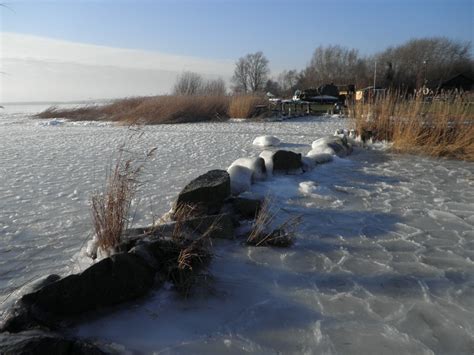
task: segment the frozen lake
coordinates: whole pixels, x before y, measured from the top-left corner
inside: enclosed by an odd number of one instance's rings
[[[285,215],[303,215],[295,246],[288,249],[242,247],[238,242],[221,241],[215,244],[215,257],[209,269],[214,278],[211,292],[202,292],[187,300],[177,299],[172,290],[159,290],[139,304],[77,326],[71,333],[115,345],[125,353],[237,353],[422,354],[472,354],[474,347],[474,164],[387,153],[380,149],[357,149],[352,156],[318,167],[310,173],[288,177],[277,177],[253,186],[255,194],[271,194]],[[0,300],[29,280],[48,273],[66,273],[77,268],[77,253],[91,235],[88,203],[91,193],[102,186],[106,170],[116,149],[132,133],[127,128],[107,125],[29,120],[25,111],[36,112],[40,107],[16,107],[0,113]],[[312,141],[350,124],[343,118],[317,117],[270,123],[205,123],[145,127],[135,150],[142,151],[157,146],[157,154],[146,167],[137,216],[137,225],[146,224],[166,211],[179,190],[193,178],[212,168],[226,168],[237,158],[258,155],[262,149],[252,146],[253,139],[264,133],[281,138],[284,148],[307,153]]]

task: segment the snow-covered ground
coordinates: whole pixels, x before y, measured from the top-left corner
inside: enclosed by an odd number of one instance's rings
[[[144,301],[73,328],[73,334],[116,345],[117,349],[141,353],[281,353],[388,354],[471,353],[474,348],[474,164],[387,153],[379,149],[357,149],[352,156],[323,165],[304,175],[277,177],[251,186],[254,194],[270,194],[285,216],[302,215],[302,221],[295,246],[287,249],[245,247],[234,241],[215,242],[215,258],[209,268],[214,278],[209,291],[203,291],[186,300],[177,298],[172,290],[158,290]],[[3,110],[0,116],[0,300],[27,281],[47,273],[66,273],[77,268],[78,253],[91,234],[88,204],[90,194],[103,185],[105,173],[115,151],[132,133],[127,128],[107,125],[26,119],[26,114]],[[157,154],[147,165],[136,218],[137,224],[146,224],[169,209],[172,200],[188,181],[211,168],[226,169],[237,157],[258,156],[262,149],[252,145],[254,137],[271,134],[281,140],[280,148],[307,153],[311,148],[311,142],[350,124],[346,119],[318,117],[268,123],[231,122],[152,126],[145,127],[135,150],[142,151],[157,146]]]

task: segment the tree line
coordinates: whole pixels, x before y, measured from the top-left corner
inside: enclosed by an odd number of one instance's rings
[[[412,90],[425,86],[436,88],[444,81],[459,73],[474,74],[474,62],[471,51],[471,43],[458,41],[442,37],[412,39],[398,46],[391,46],[380,52],[369,56],[362,56],[358,49],[336,45],[320,46],[315,49],[307,67],[302,70],[285,70],[276,77],[270,77],[269,61],[261,51],[243,56],[236,61],[230,89],[235,93],[255,93],[270,92],[278,96],[289,96],[297,89],[303,89],[333,83],[337,85],[353,84],[360,88],[373,85],[375,69],[377,65],[376,85],[381,87],[404,90]],[[178,79],[174,88],[174,95],[197,95],[225,94],[227,90],[224,79],[206,81],[197,73],[185,72]]]

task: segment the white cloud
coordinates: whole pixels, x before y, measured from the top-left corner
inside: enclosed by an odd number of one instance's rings
[[[0,102],[29,101],[59,101],[92,99],[161,94],[169,92],[178,74],[185,70],[197,72],[208,78],[222,77],[229,80],[233,69],[233,62],[213,60],[165,54],[156,52],[116,48],[71,42],[14,33],[0,33],[0,40],[0,78]]]

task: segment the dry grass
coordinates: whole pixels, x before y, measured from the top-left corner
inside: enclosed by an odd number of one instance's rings
[[[192,241],[187,240],[183,240],[180,242],[181,248],[177,260],[177,265],[171,269],[170,276],[169,276],[176,289],[182,296],[187,297],[194,286],[200,282],[205,282],[201,280],[203,275],[200,271],[212,258],[211,248],[212,244],[207,231],[198,238]],[[210,229],[214,227],[211,225]]]
[[[360,132],[367,130],[371,130],[376,140],[385,140],[393,143],[393,149],[398,152],[404,152],[425,154],[435,157],[446,157],[470,161],[474,161],[474,106],[461,96],[456,96],[446,100],[434,100],[430,102],[426,102],[419,98],[406,99],[397,94],[390,94],[372,103],[356,104],[351,110],[351,115],[355,119],[356,129]]]
[[[255,246],[264,246],[287,247],[292,245],[295,237],[296,230],[301,220],[300,216],[290,218],[273,230],[272,225],[278,212],[272,206],[272,199],[266,198],[263,202],[261,208],[256,217],[251,231],[247,239],[247,244]]]
[[[139,175],[143,168],[145,161],[152,156],[156,148],[149,151],[146,155],[143,161],[134,161],[132,158],[124,159],[124,147],[122,146],[119,152],[118,158],[108,174],[103,192],[95,192],[91,198],[91,212],[93,225],[96,235],[99,248],[104,251],[111,252],[121,243],[123,233],[129,226],[131,221],[129,217],[132,200],[139,186]]]
[[[158,96],[154,97],[142,97],[121,99],[109,104],[80,107],[69,109],[61,109],[56,107],[52,107],[36,115],[37,118],[64,118],[74,120],[87,120],[91,121],[98,120],[117,121],[126,124],[153,124],[194,122],[220,120],[228,117],[227,114],[230,102],[230,98],[226,96]]]
[[[238,95],[232,97],[229,107],[228,111],[228,115],[233,118],[251,118],[257,116],[261,114],[264,107],[268,106],[268,101],[264,97],[256,95]]]

